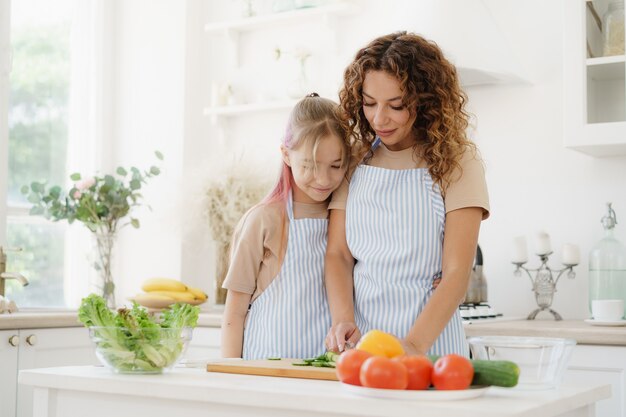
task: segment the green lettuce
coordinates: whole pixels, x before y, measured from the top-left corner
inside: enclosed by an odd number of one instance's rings
[[[78,313],[79,321],[89,328],[97,345],[97,352],[109,364],[120,372],[143,372],[148,373],[161,372],[163,368],[170,366],[175,362],[182,352],[185,345],[183,332],[189,332],[191,328],[196,326],[200,309],[199,307],[183,303],[174,304],[159,315],[150,314],[148,310],[136,303],[130,308],[122,308],[115,312],[108,309],[104,298],[92,294],[82,300]]]

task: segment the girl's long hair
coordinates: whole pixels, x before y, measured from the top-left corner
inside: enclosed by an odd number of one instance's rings
[[[312,150],[312,158],[315,162],[316,151],[320,141],[331,136],[337,136],[342,141],[342,167],[347,167],[351,155],[348,140],[348,132],[340,121],[338,104],[315,93],[311,93],[297,103],[292,110],[282,140],[282,145],[289,150],[294,150],[302,146],[310,146]],[[276,203],[280,203],[281,217],[281,246],[279,256],[281,263],[283,250],[286,242],[286,208],[293,185],[293,177],[291,168],[282,160],[279,174],[275,185],[259,204],[264,205]]]
[[[470,115],[465,109],[467,96],[461,89],[456,69],[444,56],[440,48],[433,42],[429,41],[418,35],[402,31],[377,38],[360,50],[344,72],[344,85],[340,92],[340,101],[342,121],[353,141],[360,142],[363,154],[369,151],[375,138],[375,133],[369,124],[363,111],[363,81],[368,71],[383,71],[397,78],[403,93],[402,103],[416,119],[412,127],[415,140],[414,153],[426,161],[429,172],[444,194],[447,187],[454,179],[450,178],[455,169],[460,167],[459,161],[466,150],[470,149],[476,151],[475,145],[468,139],[466,131],[469,125]]]
[[[313,161],[319,142],[323,139],[334,135],[342,140],[342,167],[347,166],[350,156],[348,141],[348,133],[341,121],[338,113],[339,105],[331,100],[321,97],[315,93],[311,93],[296,104],[292,110],[282,140],[282,145],[289,150],[294,150],[302,146],[310,146],[313,154]],[[293,178],[291,168],[282,160],[279,176],[273,189],[264,197],[260,204],[269,204],[277,202],[283,202],[282,207],[286,206],[293,185]]]

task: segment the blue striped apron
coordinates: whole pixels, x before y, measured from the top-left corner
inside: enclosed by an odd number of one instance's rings
[[[356,323],[362,334],[373,329],[385,331],[402,338],[406,336],[432,294],[433,279],[441,276],[445,211],[444,202],[438,187],[433,187],[433,180],[426,168],[397,170],[387,169],[360,164],[351,178],[346,209],[346,236],[348,245],[356,262],[354,270],[355,314]],[[469,350],[458,309],[428,353],[438,355],[453,353],[469,356]]]
[[[280,272],[252,304],[247,316],[243,342],[243,359],[265,359],[274,357],[289,358],[308,358],[318,356],[325,352],[324,339],[331,325],[331,321],[324,283],[324,261],[327,239],[328,220],[311,218],[293,219],[293,205],[291,195],[286,206],[289,220],[287,248]]]

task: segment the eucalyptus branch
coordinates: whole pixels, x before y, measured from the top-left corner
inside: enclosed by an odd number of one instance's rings
[[[84,178],[78,173],[72,174],[69,178],[74,181],[73,187],[66,193],[62,192],[61,187],[55,186],[48,188],[44,182],[34,182],[27,186],[23,186],[21,190],[32,205],[30,212],[33,215],[41,215],[53,221],[67,220],[69,224],[76,220],[82,222],[91,231],[95,233],[99,230],[105,230],[109,233],[114,233],[118,230],[119,220],[129,215],[133,208],[140,205],[142,198],[140,191],[143,184],[147,184],[147,179],[160,174],[160,169],[153,165],[149,170],[141,171],[133,166],[129,171],[122,167],[118,167],[116,171],[117,178],[111,175],[96,176]],[[139,227],[139,221],[132,218],[129,223],[135,227]],[[158,160],[163,160],[163,156],[158,150],[155,154]]]

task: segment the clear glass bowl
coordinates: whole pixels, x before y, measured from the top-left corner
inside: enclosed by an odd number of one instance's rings
[[[562,380],[576,343],[574,339],[554,338],[497,336],[479,336],[467,338],[473,359],[492,360],[507,360],[516,363],[520,369],[519,381],[516,388],[532,390],[551,389],[559,386]]]
[[[192,336],[193,328],[145,329],[139,329],[131,330],[120,327],[89,327],[90,338],[96,343],[96,355],[103,365],[117,373],[157,374],[172,369],[184,353]]]

